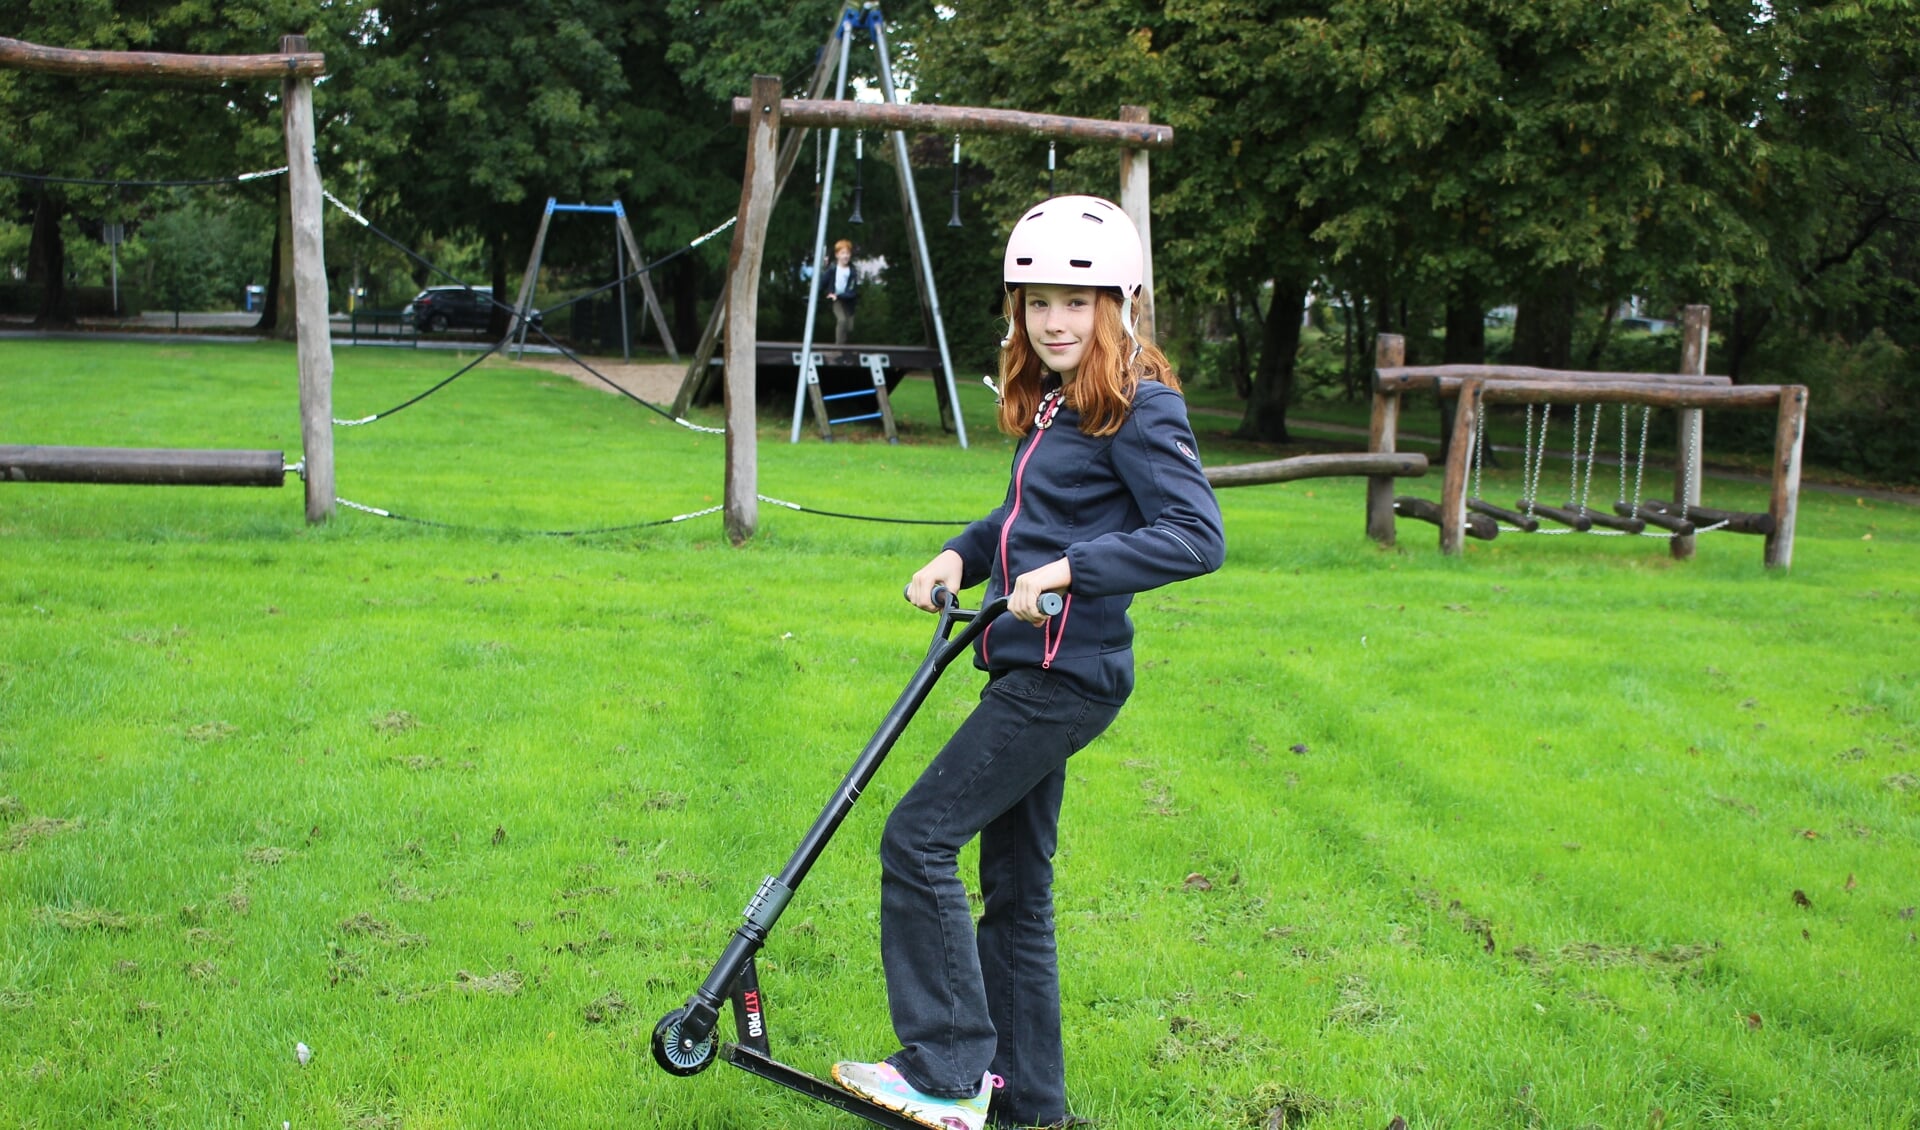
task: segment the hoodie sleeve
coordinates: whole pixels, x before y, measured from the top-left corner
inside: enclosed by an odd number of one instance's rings
[[[1072,573],[1072,592],[1083,595],[1104,596],[1140,592],[1217,570],[1224,561],[1225,545],[1220,512],[1212,488],[1204,476],[1182,396],[1156,383],[1144,383],[1110,449],[1113,466],[1131,493],[1146,524],[1130,531],[1108,533],[1070,546],[1066,553]]]
[[[958,535],[948,541],[943,548],[953,550],[962,558],[964,566],[961,588],[970,588],[990,578],[1001,531],[1011,504],[1011,483],[1008,499],[983,518],[971,523]]]

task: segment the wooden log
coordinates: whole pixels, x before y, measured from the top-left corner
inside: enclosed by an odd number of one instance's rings
[[[1483,383],[1470,380],[1459,393],[1453,431],[1446,458],[1441,500],[1440,549],[1443,555],[1458,556],[1464,549],[1463,536],[1469,516],[1465,504],[1472,449],[1479,415],[1484,409],[1482,395]]]
[[[743,189],[730,249],[727,300],[725,411],[727,421],[724,520],[731,541],[737,545],[751,538],[757,527],[756,337],[757,302],[766,230],[775,200],[778,143],[781,120],[780,78],[758,74],[753,81],[753,98],[757,111],[748,131]]]
[[[333,363],[323,240],[324,219],[321,181],[316,157],[312,78],[294,75],[284,79],[282,91],[291,224],[295,315],[306,520],[311,524],[323,523],[333,516],[336,504],[332,412]],[[306,40],[301,36],[282,37],[282,52],[296,54],[305,50]]]
[[[1692,506],[1700,501],[1704,438],[1704,414],[1699,408],[1683,408],[1677,411],[1677,435],[1675,497]],[[1680,372],[1685,375],[1705,374],[1710,322],[1710,307],[1703,305],[1688,305],[1683,308],[1682,354]],[[1692,559],[1696,550],[1693,535],[1680,535],[1669,540],[1669,554],[1676,560]]]
[[[1545,517],[1582,533],[1590,531],[1594,524],[1589,511],[1552,506],[1521,497],[1515,505],[1523,512],[1530,512],[1537,516]]]
[[[1442,507],[1430,500],[1408,496],[1400,496],[1393,500],[1394,510],[1397,515],[1428,522],[1437,526],[1443,524]],[[1478,540],[1491,541],[1497,538],[1499,531],[1498,524],[1490,517],[1475,513],[1466,514],[1462,526],[1465,536]]]
[[[1637,535],[1644,533],[1646,524],[1642,519],[1618,516],[1591,508],[1580,508],[1575,511],[1589,520],[1593,525]]]
[[[1366,534],[1379,545],[1391,546],[1395,543],[1394,498],[1392,477],[1385,474],[1369,477],[1366,500]],[[1397,446],[1397,424],[1402,397],[1396,392],[1376,391],[1373,399],[1369,432],[1369,452],[1378,455],[1394,454]],[[1405,355],[1404,336],[1380,333],[1376,341],[1376,367],[1391,367],[1403,364]]]
[[[1665,385],[1725,387],[1733,383],[1730,377],[1717,375],[1568,371],[1531,367],[1457,364],[1436,366],[1381,366],[1375,371],[1374,386],[1376,391],[1389,388],[1402,392],[1438,390],[1443,396],[1455,396],[1461,382],[1467,379],[1515,381],[1557,381],[1618,383],[1625,382]]]
[[[1729,532],[1768,536],[1773,533],[1777,524],[1772,514],[1761,512],[1732,511],[1696,505],[1687,506],[1685,517],[1699,526],[1717,526]],[[1680,518],[1681,509],[1677,503],[1662,499],[1642,500],[1642,508]]]
[[[783,122],[792,127],[833,127],[942,133],[990,133],[1148,149],[1167,149],[1174,143],[1174,129],[1164,124],[1115,121],[990,108],[949,106],[926,103],[873,103],[853,101],[781,99],[779,110]],[[757,98],[735,97],[732,101],[732,123],[737,126],[747,124],[752,110],[765,104]]]
[[[1150,207],[1150,162],[1148,150],[1128,147],[1121,150],[1119,160],[1120,206],[1136,225],[1143,249],[1143,283],[1140,296],[1134,305],[1139,318],[1137,333],[1142,341],[1156,342],[1156,329]],[[1143,125],[1150,123],[1147,107],[1123,104],[1119,111],[1119,122]]]
[[[137,485],[180,485],[277,487],[284,484],[286,463],[282,452],[266,450],[202,450],[0,445],[0,481]]]
[[[1777,418],[1773,484],[1769,511],[1775,522],[1775,530],[1767,536],[1763,558],[1766,568],[1789,569],[1791,564],[1808,396],[1805,386],[1789,386],[1781,400]]]
[[[1669,513],[1662,509],[1651,506],[1643,501],[1637,511],[1631,503],[1617,502],[1614,507],[1616,513],[1629,517],[1636,517],[1643,520],[1648,524],[1668,530],[1678,535],[1692,535],[1697,531],[1693,521],[1680,518],[1677,513]]]
[[[1483,383],[1483,398],[1486,403],[1623,403],[1665,408],[1715,408],[1762,409],[1777,407],[1785,385],[1705,386],[1659,385],[1647,382],[1522,381],[1491,380]]]
[[[1539,528],[1538,520],[1518,511],[1507,509],[1478,498],[1469,498],[1466,505],[1470,512],[1481,514],[1512,525],[1527,533],[1536,533]]]
[[[1210,484],[1217,488],[1265,484],[1314,478],[1361,475],[1385,478],[1424,476],[1428,470],[1427,456],[1417,453],[1337,453],[1300,456],[1277,460],[1233,465],[1207,467],[1204,473]]]
[[[682,419],[695,400],[707,396],[711,381],[717,379],[711,364],[725,326],[726,296],[724,291],[713,307],[671,408],[673,417]],[[775,189],[776,201],[782,196],[789,178],[797,162],[807,130],[788,130],[780,141]],[[834,76],[836,55],[832,48],[840,33],[840,24],[836,20],[834,32],[829,35],[818,54],[815,71],[810,83],[808,99],[819,99]]]
[[[0,68],[82,76],[178,79],[206,81],[283,79],[288,77],[317,78],[326,74],[324,54],[300,50],[270,55],[224,56],[142,52],[75,50],[49,47],[0,36]]]

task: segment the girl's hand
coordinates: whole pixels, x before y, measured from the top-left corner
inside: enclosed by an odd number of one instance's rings
[[[1046,565],[1023,574],[1015,580],[1008,596],[1008,611],[1028,624],[1041,625],[1049,619],[1038,607],[1039,596],[1047,592],[1065,592],[1070,586],[1072,578],[1070,563],[1063,557]]]
[[[907,600],[927,613],[940,611],[931,599],[934,588],[941,585],[956,594],[960,591],[965,563],[957,553],[949,549],[945,550],[912,575],[906,591]]]

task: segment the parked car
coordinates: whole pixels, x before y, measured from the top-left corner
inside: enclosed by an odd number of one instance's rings
[[[490,324],[493,308],[491,287],[435,286],[421,291],[403,310],[403,318],[417,330],[442,332],[453,329],[486,330]],[[531,320],[536,327],[541,324],[541,317],[536,313]]]

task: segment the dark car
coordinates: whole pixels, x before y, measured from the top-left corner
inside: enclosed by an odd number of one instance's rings
[[[418,330],[441,332],[452,329],[487,330],[493,314],[492,289],[487,286],[469,288],[456,286],[439,286],[424,289],[404,308],[403,317]],[[531,320],[537,326],[541,320],[536,313]]]

